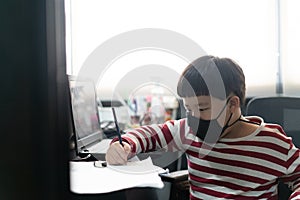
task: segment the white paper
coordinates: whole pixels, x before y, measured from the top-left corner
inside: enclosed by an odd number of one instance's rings
[[[103,168],[98,168],[94,166],[94,162],[70,162],[70,188],[72,192],[82,194],[106,193],[123,189],[135,187],[149,187],[162,188],[164,185],[160,178],[158,174],[164,170],[159,167],[153,165],[150,157],[146,159],[141,161],[132,161],[123,166],[115,166],[109,165]]]
[[[143,174],[154,173],[158,173],[162,172],[163,169],[157,166],[153,165],[152,160],[149,156],[148,158],[141,161],[137,160],[132,160],[128,161],[126,165],[108,165],[107,167],[115,171],[128,174]]]

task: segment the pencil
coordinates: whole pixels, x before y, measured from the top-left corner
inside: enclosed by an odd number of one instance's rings
[[[117,133],[119,141],[122,146],[124,146],[122,142],[122,138],[121,135],[120,130],[117,119],[114,107],[112,107],[112,109],[114,120]]]

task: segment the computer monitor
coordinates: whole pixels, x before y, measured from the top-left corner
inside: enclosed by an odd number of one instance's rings
[[[95,87],[94,82],[91,80],[80,78],[75,77],[77,76],[69,76],[69,83],[71,102],[71,108],[73,121],[73,125],[75,140],[75,148],[77,154],[82,152],[92,145],[102,140],[103,136],[103,132],[100,126],[100,122],[98,110],[98,106]]]

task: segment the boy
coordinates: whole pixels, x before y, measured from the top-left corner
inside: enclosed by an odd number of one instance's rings
[[[187,118],[165,122],[165,124],[145,126],[122,135],[124,147],[114,140],[111,144],[106,156],[107,162],[111,164],[124,164],[129,157],[141,152],[152,151],[162,148],[172,151],[185,151],[187,157],[190,186],[190,199],[194,200],[199,199],[277,199],[277,186],[279,177],[288,183],[293,192],[290,199],[300,199],[300,152],[286,135],[280,126],[275,124],[267,124],[259,117],[245,117],[241,115],[241,107],[245,99],[245,80],[243,72],[239,65],[230,59],[210,56],[204,56],[197,59],[186,68],[179,79],[177,87],[178,96],[182,97],[187,113]]]

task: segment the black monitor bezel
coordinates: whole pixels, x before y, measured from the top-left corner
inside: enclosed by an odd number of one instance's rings
[[[70,106],[72,121],[72,127],[74,135],[74,139],[76,155],[80,155],[80,153],[83,153],[87,151],[89,146],[90,146],[102,140],[103,138],[103,131],[100,126],[100,117],[98,109],[97,97],[95,85],[93,81],[89,79],[75,76],[73,75],[68,75],[69,84],[70,102]],[[99,129],[95,132],[94,132],[87,136],[82,138],[80,138],[75,126],[74,114],[72,96],[72,90],[71,92],[72,87],[71,82],[74,82],[72,81],[79,82],[89,82],[93,84],[94,90],[93,88],[95,99],[94,97],[95,103],[95,109],[97,116],[99,124]]]

